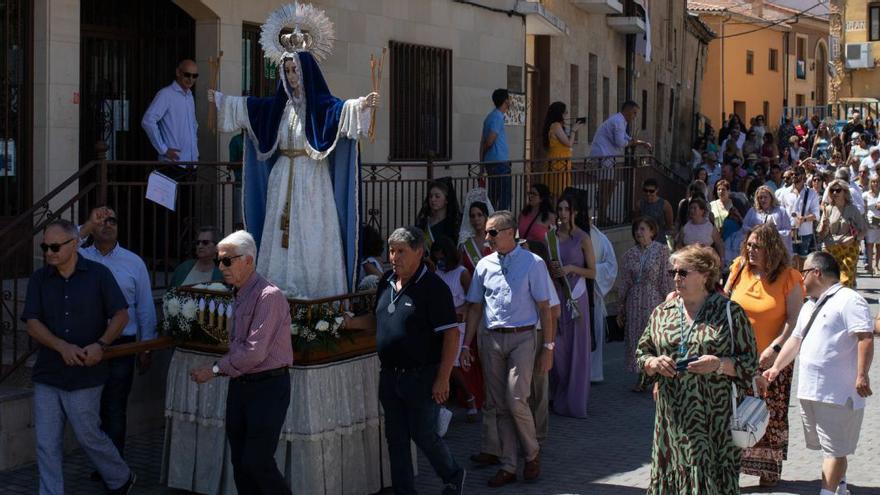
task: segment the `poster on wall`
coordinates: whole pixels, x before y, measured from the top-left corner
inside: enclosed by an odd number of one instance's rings
[[[505,125],[512,126],[525,126],[526,120],[526,97],[525,93],[519,93],[509,92],[510,101],[508,110],[505,116]]]
[[[4,139],[0,138],[0,177],[13,177],[16,175],[15,146],[15,141],[12,139]]]

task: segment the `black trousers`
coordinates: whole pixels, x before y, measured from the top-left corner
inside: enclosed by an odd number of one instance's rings
[[[226,432],[231,452],[234,480],[239,495],[281,495],[292,493],[277,466],[274,456],[290,401],[290,379],[287,373],[279,376],[270,377],[259,381],[249,382],[235,379],[230,380],[227,399],[226,420]]]
[[[110,438],[123,458],[124,452],[127,422],[127,409],[128,399],[132,388],[135,366],[136,355],[129,355],[108,360],[109,375],[102,392],[100,408],[101,428]],[[131,343],[137,341],[135,336],[120,336],[115,340],[114,344]]]

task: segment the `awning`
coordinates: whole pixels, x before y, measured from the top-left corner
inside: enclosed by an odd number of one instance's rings
[[[557,36],[569,34],[569,29],[565,22],[556,16],[541,4],[533,1],[519,0],[516,5],[515,11],[526,16],[526,35],[540,35]]]

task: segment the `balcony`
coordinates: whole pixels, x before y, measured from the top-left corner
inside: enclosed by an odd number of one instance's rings
[[[643,17],[631,15],[610,15],[606,17],[606,24],[613,30],[621,34],[644,34],[646,31],[646,24]]]
[[[526,24],[526,35],[536,35],[559,36],[569,34],[569,29],[565,22],[555,15],[543,5],[537,2],[520,0],[516,4],[515,11],[525,16]]]
[[[572,2],[575,6],[584,11],[591,14],[603,15],[614,14],[623,14],[623,4],[618,0],[572,0]]]

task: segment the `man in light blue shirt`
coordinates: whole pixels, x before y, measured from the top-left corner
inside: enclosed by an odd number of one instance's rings
[[[197,123],[192,89],[199,75],[196,63],[191,60],[182,60],[177,68],[175,81],[158,92],[143,116],[141,124],[157,153],[159,161],[184,162],[194,162],[199,160],[197,137]]]
[[[480,162],[505,162],[488,165],[486,172],[490,175],[488,187],[490,199],[495,207],[501,210],[509,209],[511,198],[511,184],[509,154],[504,124],[504,116],[509,107],[509,92],[505,89],[497,89],[493,92],[492,97],[495,108],[484,119],[480,144]],[[503,177],[490,177],[499,175]]]
[[[466,370],[472,361],[470,345],[474,338],[481,318],[485,318],[487,330],[480,337],[479,349],[489,399],[496,407],[498,432],[501,443],[500,470],[489,481],[489,486],[498,487],[516,480],[518,445],[522,446],[525,463],[523,476],[526,481],[536,480],[540,474],[539,446],[536,436],[534,420],[528,404],[533,373],[537,366],[539,372],[547,373],[552,366],[555,333],[550,308],[550,291],[554,290],[549,281],[546,265],[540,257],[518,246],[515,239],[515,218],[511,212],[503,210],[490,215],[486,227],[486,239],[495,252],[484,257],[477,263],[467,297],[471,304],[468,311],[465,343],[462,348],[461,361]],[[535,327],[539,320],[543,329],[543,350],[535,367],[536,351]]]
[[[118,220],[115,212],[107,207],[99,207],[92,211],[88,221],[80,229],[81,240],[91,235],[94,243],[86,247],[80,247],[79,252],[83,257],[101,264],[110,269],[128,304],[129,320],[122,333],[113,344],[131,343],[141,340],[151,340],[157,337],[156,327],[157,321],[149,274],[143,260],[137,255],[121,247],[118,243]],[[127,415],[127,402],[134,376],[135,356],[131,355],[108,360],[109,374],[102,393],[100,413],[102,430],[110,437],[120,454],[124,457],[124,450]],[[151,358],[148,351],[137,356],[142,370],[149,367]]]

